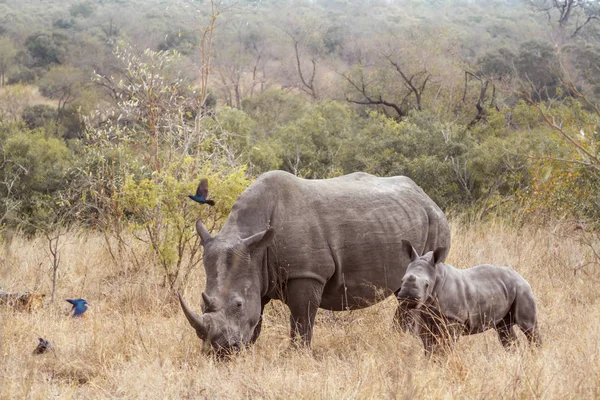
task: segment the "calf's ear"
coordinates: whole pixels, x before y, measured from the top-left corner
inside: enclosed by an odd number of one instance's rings
[[[405,240],[402,240],[402,248],[404,253],[410,258],[411,262],[415,261],[419,256],[418,254],[409,241]]]
[[[439,247],[434,250],[432,258],[432,263],[435,267],[439,262],[443,262],[445,259],[446,254],[447,250],[445,247]]]

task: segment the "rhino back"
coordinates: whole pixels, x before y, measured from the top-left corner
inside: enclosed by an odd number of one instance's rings
[[[523,290],[531,291],[529,284],[521,275],[511,268],[485,264],[466,269],[457,269],[450,266],[446,266],[449,272],[443,296],[439,296],[440,305],[444,308],[444,314],[464,322],[470,327],[471,333],[483,332],[493,326],[505,317],[513,305],[517,297]]]
[[[401,241],[405,239],[410,241],[418,251],[425,252],[439,246],[450,246],[450,233],[444,214],[426,194],[411,179],[404,177],[379,178],[365,173],[356,173],[336,178],[319,180],[305,180],[281,171],[273,171],[262,175],[237,200],[222,232],[226,235],[246,237],[270,226],[275,227],[276,235],[273,247],[269,249],[269,262],[288,279],[315,279],[325,285],[321,307],[332,309],[358,308],[371,304],[379,296],[386,296],[400,287],[400,281],[409,262],[408,257],[401,252]]]

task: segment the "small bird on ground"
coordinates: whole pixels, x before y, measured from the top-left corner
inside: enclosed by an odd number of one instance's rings
[[[39,338],[39,343],[33,352],[34,355],[44,354],[45,353],[49,350],[53,350],[53,347],[49,341],[42,338]]]
[[[72,312],[74,309],[73,316],[74,317],[78,317],[82,315],[87,309],[89,304],[88,304],[86,300],[82,299],[67,299],[66,301],[73,305]]]
[[[215,202],[213,200],[209,200],[207,199],[209,191],[208,188],[208,179],[202,179],[198,187],[195,195],[188,195],[188,197],[197,202],[201,204],[207,204],[211,206],[215,206]]]

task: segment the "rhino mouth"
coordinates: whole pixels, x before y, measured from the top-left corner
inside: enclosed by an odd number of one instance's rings
[[[225,347],[223,346],[216,346],[212,347],[212,353],[217,359],[222,360],[226,360],[231,358],[240,353],[243,347],[243,345],[239,343],[236,343]]]

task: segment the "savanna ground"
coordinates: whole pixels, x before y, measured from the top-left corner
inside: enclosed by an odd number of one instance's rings
[[[158,274],[153,273],[151,258],[143,246],[131,244],[140,264],[136,269],[132,260],[114,264],[100,236],[70,234],[63,246],[56,302],[30,314],[0,309],[0,398],[79,398],[158,398],[265,398],[338,399],[360,398],[528,398],[565,399],[600,398],[600,271],[591,265],[575,272],[587,249],[574,238],[565,236],[562,229],[525,227],[517,228],[498,221],[474,225],[452,222],[453,240],[448,262],[460,268],[486,262],[514,267],[531,283],[538,302],[543,345],[539,350],[529,351],[519,330],[520,346],[515,352],[505,352],[493,331],[460,339],[453,353],[436,361],[425,359],[419,339],[393,331],[391,322],[396,300],[392,298],[362,311],[338,313],[319,312],[311,352],[289,348],[288,310],[278,301],[267,306],[262,334],[257,344],[229,362],[220,362],[201,353],[201,343],[185,319],[174,296],[164,288]],[[46,242],[16,238],[5,252],[1,279],[10,291],[36,287],[49,294],[51,286]],[[198,311],[205,278],[201,267],[185,289],[186,297]],[[69,305],[63,299],[82,296],[92,304],[85,319],[68,318]],[[32,356],[39,336],[52,341],[56,353]]]

